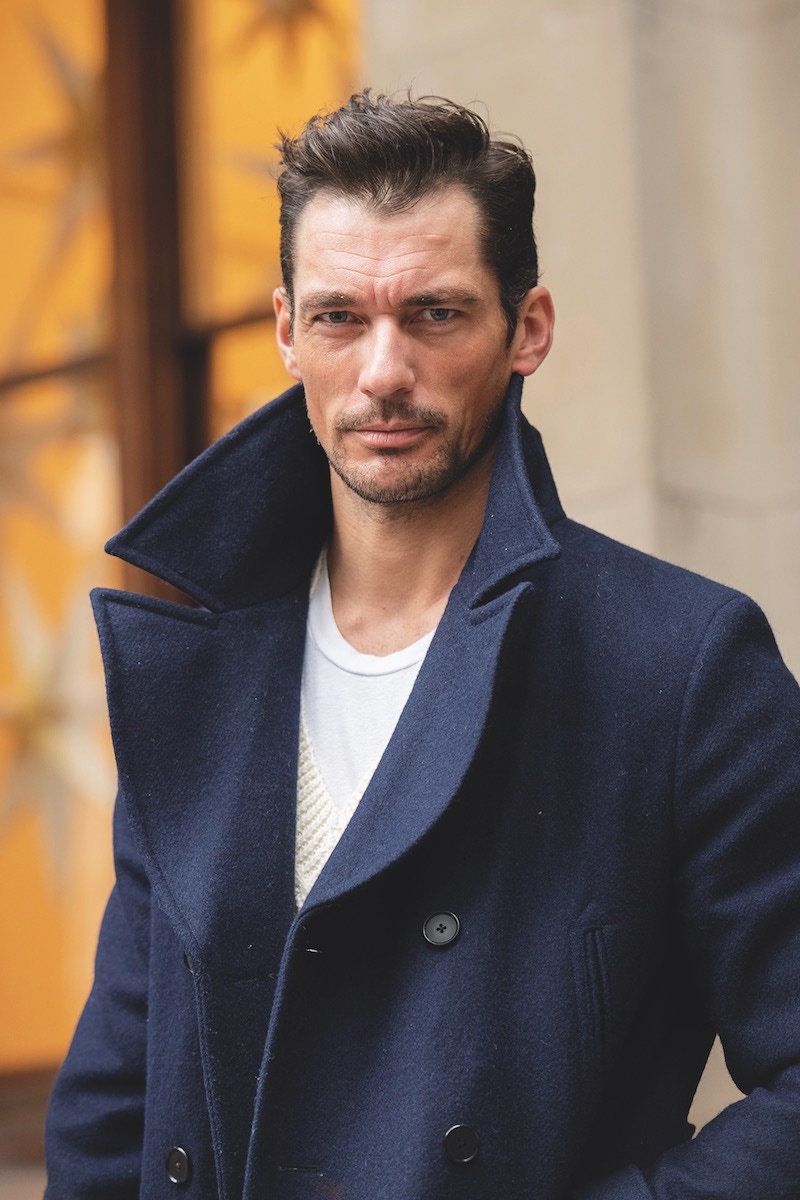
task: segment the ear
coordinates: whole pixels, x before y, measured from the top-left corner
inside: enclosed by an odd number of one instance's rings
[[[292,315],[291,303],[285,288],[279,287],[273,291],[273,304],[276,317],[276,341],[285,367],[289,374],[297,381],[303,381],[298,365],[291,333]]]
[[[526,376],[533,374],[548,354],[552,343],[554,323],[554,309],[551,295],[545,287],[538,286],[529,290],[520,307],[518,325],[512,345],[511,371]]]

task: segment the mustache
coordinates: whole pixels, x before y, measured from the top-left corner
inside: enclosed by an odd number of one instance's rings
[[[414,425],[422,425],[435,428],[443,428],[446,424],[445,414],[437,408],[416,404],[403,397],[376,398],[357,409],[349,410],[338,417],[334,426],[340,433],[362,429],[374,423],[385,424],[396,421]]]

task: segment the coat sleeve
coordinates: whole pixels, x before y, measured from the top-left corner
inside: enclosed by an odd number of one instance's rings
[[[115,814],[115,859],[117,878],[102,923],[97,952],[94,984],[77,1027],[69,1052],[57,1077],[46,1120],[45,1143],[48,1178],[45,1200],[132,1200],[139,1195],[145,1088],[149,919],[149,887],[130,845],[123,803],[118,799]]]
[[[705,1004],[719,1033],[733,1080],[746,1095],[707,1124],[693,1140],[665,1152],[654,1162],[634,1165],[577,1193],[580,1200],[743,1200],[800,1197],[800,807],[800,690],[781,660],[765,618],[753,603],[739,596],[720,608],[705,635],[686,687],[675,773],[676,892],[681,923]]]

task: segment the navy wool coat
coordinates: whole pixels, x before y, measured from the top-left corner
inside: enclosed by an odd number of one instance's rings
[[[111,551],[177,585],[197,603],[192,607],[110,590],[95,594],[120,786],[115,825],[117,880],[102,926],[94,985],[52,1099],[47,1125],[48,1200],[193,1198],[235,1200],[764,1200],[800,1194],[800,696],[758,608],[739,594],[627,548],[564,518],[539,438],[519,413],[521,380],[513,379],[482,532],[455,588],[391,742],[356,813],[300,912],[294,910],[293,863],[300,682],[310,573],[331,521],[328,466],[308,427],[301,388],[294,388],[238,427],[187,468],[110,544]],[[685,1115],[716,1032],[737,1085],[748,1095],[692,1137]],[[458,918],[458,937],[437,946],[422,931],[436,913]]]

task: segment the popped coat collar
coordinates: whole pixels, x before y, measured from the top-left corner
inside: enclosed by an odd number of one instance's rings
[[[297,384],[225,435],[175,477],[106,547],[107,551],[169,582],[214,613],[244,608],[291,591],[306,579],[331,527],[329,467],[309,425],[302,386]],[[522,378],[514,374],[509,388],[482,533],[464,570],[459,586],[472,606],[494,593],[505,579],[535,560],[553,557],[559,550],[547,527],[563,514],[540,438],[521,415]]]
[[[228,978],[247,978],[266,970],[294,917],[293,860],[300,685],[310,573],[331,522],[328,465],[308,426],[302,389],[296,386],[236,428],[175,478],[108,546],[110,551],[162,577],[202,603],[199,608],[103,589],[92,596],[107,673],[108,702],[122,794],[133,835],[155,891],[193,961],[217,965]],[[457,795],[487,723],[506,630],[521,596],[531,588],[530,567],[560,553],[547,524],[562,515],[540,440],[520,413],[521,378],[512,378],[482,531],[453,591],[408,703],[370,785],[303,908],[327,903],[373,879],[420,841]]]

